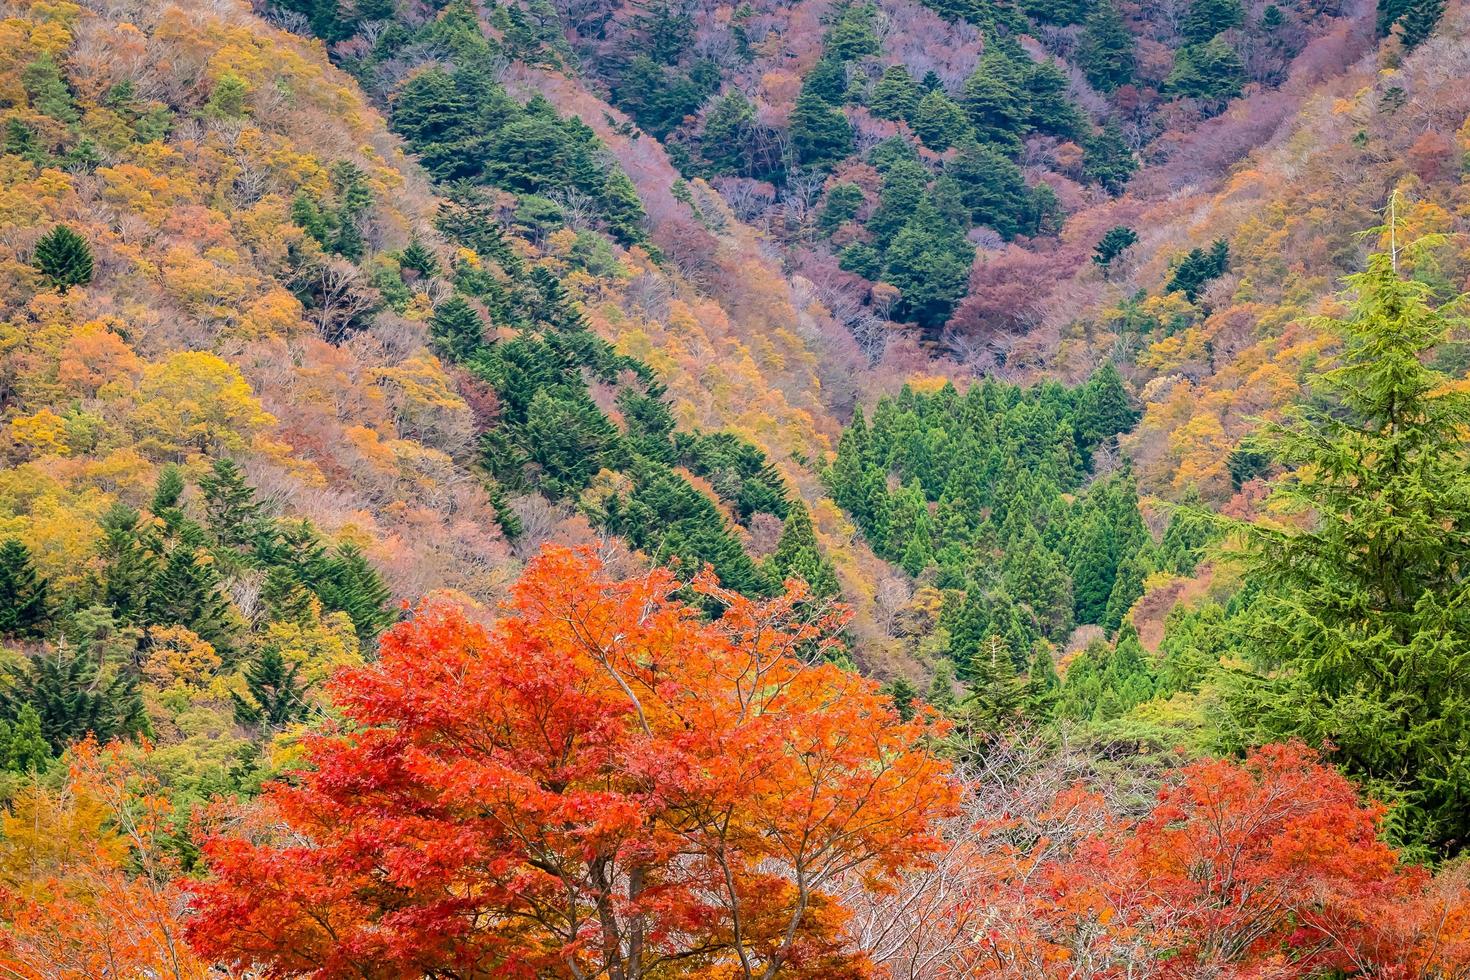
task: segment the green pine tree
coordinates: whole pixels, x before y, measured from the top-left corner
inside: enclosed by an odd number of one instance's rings
[[[42,773],[49,767],[53,759],[52,751],[42,732],[40,715],[32,704],[26,703],[20,705],[13,723],[0,719],[0,764],[6,771],[20,773]]]
[[[142,621],[148,625],[179,625],[188,628],[210,643],[227,660],[232,655],[241,625],[239,618],[224,592],[213,560],[207,553],[182,540],[173,545],[150,584],[142,610]]]
[[[76,123],[79,118],[70,89],[61,70],[49,52],[43,52],[40,57],[26,65],[21,74],[22,85],[34,109],[39,112],[63,123]]]
[[[1105,278],[1112,264],[1138,241],[1137,233],[1125,226],[1115,226],[1106,232],[1095,248],[1093,262],[1102,269]]]
[[[1428,353],[1444,340],[1459,317],[1431,305],[1430,286],[1399,275],[1389,254],[1372,255],[1365,271],[1347,278],[1353,296],[1347,316],[1322,322],[1344,341],[1338,366],[1312,378],[1313,400],[1266,430],[1262,443],[1289,472],[1274,483],[1273,504],[1310,515],[1308,526],[1232,524],[1246,540],[1243,556],[1246,586],[1258,596],[1240,620],[1262,670],[1235,689],[1237,712],[1251,731],[1272,720],[1271,736],[1300,735],[1314,744],[1325,737],[1336,746],[1335,757],[1377,797],[1400,803],[1391,821],[1401,841],[1420,842],[1446,853],[1462,850],[1470,836],[1470,776],[1463,766],[1470,741],[1470,474],[1470,396],[1426,363]]]
[[[235,719],[238,724],[255,729],[263,735],[278,731],[293,723],[305,720],[311,709],[305,696],[309,687],[299,677],[299,665],[286,660],[276,646],[266,645],[244,669],[244,679],[247,691],[246,696],[231,691]]]
[[[221,458],[214,461],[210,472],[199,480],[199,486],[204,503],[206,526],[216,544],[223,548],[244,551],[255,547],[269,530],[268,523],[262,516],[262,504],[255,499],[255,491],[246,481],[237,464],[230,458]]]
[[[1244,23],[1244,11],[1240,0],[1192,0],[1183,21],[1182,30],[1185,37],[1191,43],[1202,43],[1210,40],[1223,31],[1240,26]]]
[[[0,693],[0,713],[15,726],[22,724],[27,706],[38,716],[40,734],[56,753],[90,734],[102,742],[147,731],[147,723],[136,675],[108,664],[100,668],[95,657],[85,650],[59,647],[27,660],[23,665],[9,668],[9,683]]]
[[[16,539],[9,539],[0,545],[0,637],[34,637],[43,634],[51,617],[48,581],[35,570],[28,547]]]
[[[1081,624],[1096,624],[1103,620],[1114,585],[1117,572],[1117,544],[1110,519],[1100,508],[1090,506],[1085,513],[1071,550],[1070,568],[1072,577],[1075,620]]]
[[[851,126],[844,115],[813,92],[803,90],[790,116],[792,145],[798,162],[804,166],[826,167],[847,156],[853,151],[853,135]]]
[[[64,293],[71,287],[90,283],[94,275],[94,263],[91,249],[86,239],[65,225],[58,225],[36,242],[33,262],[46,284]]]
[[[1115,120],[1110,119],[1102,128],[1085,141],[1083,166],[1084,176],[1098,183],[1111,194],[1120,194],[1138,167],[1138,160],[1125,141],[1122,131]]]
[[[119,621],[128,625],[142,621],[144,607],[160,564],[157,539],[143,524],[142,514],[118,501],[105,511],[99,523],[102,536],[99,552],[103,567],[100,592],[102,601],[114,611]]]
[[[942,152],[970,138],[970,126],[963,109],[940,89],[923,96],[912,117],[911,124],[915,133],[926,147],[937,152]]]
[[[961,706],[966,725],[983,734],[999,733],[1015,725],[1020,719],[1026,699],[1025,682],[1017,673],[1010,645],[1004,637],[993,633],[983,640],[969,671],[970,686]]]
[[[1036,643],[1034,648],[1025,679],[1025,703],[1028,716],[1038,720],[1050,719],[1055,710],[1061,683],[1055,664],[1050,645],[1045,643]]]
[[[798,501],[791,505],[777,547],[765,564],[767,575],[776,585],[788,577],[795,577],[805,581],[815,599],[828,599],[836,597],[841,591],[834,569],[821,553],[810,516],[804,504]]]
[[[1002,55],[984,57],[966,81],[961,93],[960,102],[972,126],[975,139],[994,148],[1009,151],[1018,149],[1029,127],[1027,122],[1028,108],[1022,97],[1020,74],[1012,60]]]
[[[456,293],[436,307],[429,320],[430,333],[439,349],[448,359],[458,362],[467,361],[485,345],[485,324],[479,313],[460,295]]]
[[[1101,2],[1089,17],[1078,43],[1077,61],[1090,83],[1105,92],[1110,92],[1133,80],[1135,68],[1134,39],[1127,29],[1116,7],[1110,2]]]
[[[1219,103],[1239,95],[1246,79],[1244,66],[1236,52],[1224,39],[1217,37],[1205,43],[1183,47],[1178,53],[1174,66],[1165,82],[1164,89],[1168,94],[1199,99],[1209,103]]]
[[[877,118],[892,120],[909,119],[918,109],[921,97],[918,87],[905,67],[900,64],[887,67],[873,89],[868,101],[869,111]]]
[[[1017,165],[992,148],[982,145],[973,145],[963,150],[945,169],[961,186],[964,200],[975,223],[989,227],[1008,240],[1019,234],[1031,234],[1037,230],[1038,218],[1034,196]]]
[[[1079,391],[1074,429],[1078,443],[1089,448],[1130,430],[1139,416],[1133,408],[1121,375],[1113,362],[1108,361],[1098,368]]]
[[[391,593],[379,574],[359,548],[350,542],[343,542],[330,558],[320,559],[309,582],[328,610],[345,612],[352,621],[360,641],[367,645],[398,619],[398,613],[390,607]]]
[[[915,702],[920,697],[917,689],[906,677],[900,677],[883,686],[883,691],[890,697],[901,720],[905,722],[912,720],[915,714]]]

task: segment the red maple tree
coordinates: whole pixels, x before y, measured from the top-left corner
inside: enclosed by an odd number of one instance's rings
[[[552,550],[529,565],[503,618],[486,628],[448,604],[428,604],[385,637],[379,662],[338,676],[332,690],[346,722],[307,743],[308,770],[295,782],[274,784],[244,820],[220,825],[202,841],[209,878],[195,889],[191,938],[202,953],[222,961],[320,977],[775,977],[858,977],[868,973],[867,959],[843,940],[846,912],[830,891],[840,877],[856,874],[878,889],[937,847],[931,828],[957,801],[948,768],[923,748],[937,724],[927,716],[903,723],[873,682],[811,657],[831,636],[835,623],[798,612],[799,586],[769,602],[752,602],[701,577],[692,589],[726,608],[711,622],[679,598],[680,583],[665,570],[618,582],[586,551]]]

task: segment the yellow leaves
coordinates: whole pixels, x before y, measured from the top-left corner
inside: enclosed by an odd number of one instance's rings
[[[219,265],[183,247],[173,247],[165,254],[160,271],[166,291],[192,314],[214,319],[231,319],[237,312],[247,293],[246,282]]]
[[[546,249],[548,254],[556,257],[563,258],[571,254],[572,249],[577,240],[577,233],[569,228],[562,228],[548,236],[546,243]]]
[[[29,458],[51,455],[63,455],[67,452],[65,420],[46,407],[31,415],[17,417],[11,420],[9,433],[11,438]]]
[[[58,58],[70,47],[73,38],[71,33],[64,24],[56,21],[48,21],[35,25],[31,30],[30,41],[37,48]],[[80,10],[74,4],[56,5],[66,6],[76,10]]]
[[[304,682],[317,685],[326,680],[337,668],[360,665],[364,662],[357,637],[350,618],[343,612],[333,612],[307,623],[289,622],[274,622],[269,625],[262,643],[277,648],[286,660],[300,667],[299,677]]]
[[[180,626],[153,626],[148,629],[149,652],[142,669],[150,681],[162,687],[199,687],[208,682],[220,668],[222,661],[212,645],[187,628]]]
[[[183,452],[213,453],[218,450],[239,451],[252,444],[254,437],[274,427],[276,419],[263,410],[238,368],[207,352],[184,352],[171,355],[166,361],[146,367],[138,389],[138,402],[131,421],[138,436],[140,449],[166,456]]]
[[[103,321],[93,320],[81,325],[62,348],[57,369],[58,381],[72,393],[85,397],[96,397],[109,385],[114,393],[130,390],[132,384],[141,373],[143,364],[128,344]]]
[[[279,287],[272,287],[263,295],[256,298],[249,303],[231,332],[242,339],[257,340],[288,336],[294,333],[301,327],[304,310],[299,300],[289,292]]]
[[[1140,366],[1159,373],[1170,373],[1190,364],[1203,365],[1208,364],[1209,356],[1208,345],[1203,330],[1193,325],[1182,333],[1161,339],[1150,346],[1137,360]]]
[[[133,163],[121,163],[115,167],[99,167],[96,173],[103,180],[102,197],[110,203],[161,224],[168,215],[169,209],[192,199],[193,190],[186,181],[172,179],[166,175]]]
[[[109,811],[105,804],[85,787],[71,785],[55,790],[31,781],[22,788],[0,820],[0,885],[29,898],[41,897],[51,875],[62,876],[73,866],[100,861],[109,865],[119,865],[127,852],[123,838],[107,826]]]

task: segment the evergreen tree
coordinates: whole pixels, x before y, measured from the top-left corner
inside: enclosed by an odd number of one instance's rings
[[[844,224],[854,219],[865,202],[863,192],[856,184],[842,183],[834,186],[828,190],[822,211],[818,220],[818,227],[825,233],[830,235]]]
[[[1002,55],[991,55],[982,59],[963,87],[960,102],[973,129],[975,139],[996,149],[1010,150],[1019,149],[1021,137],[1026,134],[1028,107],[1022,100],[1019,74],[1011,60]]]
[[[1034,233],[1038,224],[1034,198],[1019,167],[1004,156],[987,146],[975,144],[961,151],[960,155],[947,166],[946,172],[961,185],[964,200],[975,223],[990,227],[1004,238],[1010,239],[1017,235]]]
[[[905,677],[900,677],[883,686],[884,691],[890,697],[901,720],[905,722],[912,720],[915,714],[915,707],[914,703],[919,697],[918,691],[912,683]]]
[[[227,72],[216,81],[201,112],[207,119],[224,120],[240,120],[246,113],[246,101],[249,91],[245,81],[232,72]]]
[[[598,472],[610,463],[619,446],[619,435],[615,427],[586,395],[578,392],[579,397],[562,398],[543,388],[532,399],[519,437],[530,461],[540,468],[542,481],[553,497],[581,491]]]
[[[1210,40],[1223,31],[1241,26],[1244,22],[1244,11],[1240,0],[1192,0],[1183,21],[1182,30],[1185,37],[1191,43],[1202,43]]]
[[[883,257],[870,245],[859,242],[853,242],[843,248],[838,257],[839,266],[842,270],[875,282],[882,278],[883,272]]]
[[[1117,632],[1134,603],[1143,596],[1145,579],[1149,570],[1148,562],[1140,552],[1120,559],[1107,603],[1099,622],[1110,636]]]
[[[968,670],[969,690],[961,706],[965,722],[981,733],[998,733],[1017,724],[1025,703],[1025,681],[1017,673],[1011,648],[1004,637],[991,633],[982,643]]]
[[[278,731],[289,725],[306,719],[311,708],[305,697],[308,687],[298,676],[299,665],[286,660],[276,646],[266,645],[245,669],[244,676],[248,697],[231,691],[235,719],[238,724],[256,729],[263,734]]]
[[[227,457],[213,461],[211,472],[200,479],[199,486],[204,501],[205,523],[214,541],[221,547],[242,551],[254,548],[269,531],[269,523],[262,517],[262,505],[255,498],[255,490],[248,484],[236,463]]]
[[[956,229],[945,225],[928,199],[921,199],[910,220],[888,246],[884,279],[899,289],[902,296],[901,314],[928,328],[935,328],[943,324],[968,289],[969,273],[975,249]]]
[[[884,174],[877,208],[866,224],[867,230],[874,235],[879,250],[885,250],[899,232],[910,222],[925,196],[929,177],[928,171],[915,160],[902,159],[893,162]]]
[[[39,57],[25,66],[21,73],[21,82],[33,108],[38,112],[62,123],[75,124],[80,118],[64,75],[49,51],[44,51]]]
[[[0,545],[0,637],[32,637],[41,635],[50,621],[49,582],[34,569],[29,550],[18,539],[9,539]]]
[[[1228,244],[1222,239],[1214,242],[1208,251],[1198,248],[1192,249],[1176,267],[1166,287],[1167,292],[1183,292],[1190,302],[1195,302],[1205,285],[1225,272],[1228,267]]]
[[[1171,515],[1159,548],[1160,569],[1180,575],[1188,576],[1194,574],[1197,564],[1214,535],[1211,523],[1199,509],[1200,505],[1198,491],[1191,490]]]
[[[970,137],[970,126],[962,109],[940,89],[923,96],[912,117],[911,124],[915,133],[927,148],[941,153]]]
[[[833,57],[823,57],[809,70],[803,80],[802,95],[809,95],[832,107],[839,107],[846,102],[848,86],[848,68],[842,61]]]
[[[177,541],[170,550],[149,586],[142,611],[142,621],[149,625],[179,625],[190,629],[212,645],[227,660],[232,654],[240,624],[232,606],[223,593],[214,563],[198,549],[184,541]]]
[[[399,264],[401,270],[411,271],[421,277],[431,277],[439,274],[440,270],[439,262],[433,251],[416,238],[399,255]]]
[[[1029,607],[1041,632],[1054,641],[1065,639],[1073,625],[1073,611],[1072,582],[1061,559],[1044,545],[1035,527],[1027,523],[1022,531],[1007,543],[1002,575],[1008,592],[1019,602]]]
[[[707,112],[700,140],[700,153],[717,171],[745,176],[756,176],[750,144],[757,124],[755,107],[744,94],[733,88]]]
[[[874,7],[865,3],[847,5],[823,39],[823,48],[828,55],[846,61],[854,60],[880,53],[880,45],[874,29]]]
[[[141,513],[119,502],[105,511],[100,521],[102,539],[98,552],[103,564],[101,599],[114,611],[121,622],[127,624],[137,623],[142,620],[144,608],[159,566],[157,543],[143,528]]]
[[[805,90],[798,99],[790,118],[792,145],[799,163],[805,166],[825,167],[848,156],[853,151],[853,136],[851,127],[846,118],[840,111],[831,107],[814,93]]]
[[[1240,94],[1246,78],[1244,66],[1233,48],[1219,37],[1203,44],[1187,46],[1179,51],[1173,68],[1164,85],[1165,91],[1172,95],[1201,99],[1207,102],[1219,103]]]
[[[767,561],[767,573],[774,585],[791,576],[805,581],[815,599],[829,599],[838,596],[840,590],[835,571],[821,553],[810,516],[804,504],[798,501],[790,507],[777,548]]]
[[[1290,472],[1273,487],[1274,504],[1312,515],[1311,525],[1233,525],[1248,542],[1244,553],[1246,586],[1258,596],[1241,619],[1263,671],[1236,687],[1237,714],[1255,731],[1268,718],[1277,732],[1333,742],[1339,760],[1380,798],[1401,802],[1392,820],[1401,838],[1453,852],[1470,840],[1470,779],[1462,766],[1470,733],[1470,483],[1469,396],[1424,362],[1457,320],[1430,305],[1430,286],[1399,276],[1389,255],[1378,255],[1347,281],[1354,294],[1349,315],[1326,323],[1344,339],[1339,366],[1312,379],[1315,399],[1266,431],[1265,444]]]
[[[906,120],[912,117],[919,107],[921,96],[917,85],[905,67],[901,65],[893,65],[886,68],[868,99],[868,110],[877,118],[892,120]]]
[[[1032,657],[1028,667],[1024,691],[1027,714],[1038,720],[1049,719],[1055,710],[1061,681],[1056,669],[1050,646],[1045,643],[1036,643]]]
[[[1137,159],[1124,140],[1123,133],[1115,120],[1109,119],[1103,128],[1085,141],[1083,168],[1085,177],[1098,183],[1111,194],[1119,195],[1138,166]]]
[[[146,731],[147,724],[136,675],[112,668],[100,669],[95,658],[85,650],[68,651],[64,646],[27,660],[22,666],[9,668],[9,685],[0,692],[0,713],[15,726],[30,724],[23,717],[28,706],[38,717],[40,734],[56,753],[90,734],[102,742]]]
[[[1125,226],[1115,226],[1104,234],[1095,249],[1092,261],[1103,270],[1105,278],[1113,262],[1135,244],[1139,241],[1136,232]]]
[[[1032,63],[1024,72],[1022,83],[1026,106],[1025,123],[1028,129],[1065,139],[1073,139],[1088,129],[1086,117],[1070,97],[1070,82],[1062,66],[1058,61],[1049,59]]]
[[[430,333],[439,349],[448,359],[458,362],[467,361],[485,345],[485,325],[479,313],[460,295],[455,294],[436,307],[429,321]]]
[[[1096,370],[1079,392],[1075,428],[1076,438],[1079,444],[1090,447],[1130,430],[1138,419],[1138,413],[1133,409],[1121,376],[1113,362],[1109,361]]]
[[[1091,84],[1106,93],[1132,81],[1135,69],[1134,40],[1128,31],[1116,7],[1110,2],[1101,2],[1088,19],[1078,44],[1077,62]]]
[[[42,732],[40,715],[32,704],[26,703],[20,705],[13,723],[0,719],[0,764],[6,771],[20,773],[41,773],[48,768],[53,758],[51,749]]]
[[[155,483],[154,494],[149,506],[151,513],[162,521],[168,535],[178,535],[186,529],[190,523],[182,505],[182,498],[187,486],[183,471],[178,465],[170,463],[163,466]]]
[[[1379,0],[1377,8],[1377,28],[1380,36],[1386,36],[1396,28],[1406,49],[1413,49],[1433,35],[1441,20],[1446,6],[1445,0]]]
[[[956,705],[953,668],[946,662],[940,662],[936,667],[934,676],[924,699],[931,706],[942,713],[948,715],[954,712]]]
[[[91,249],[86,239],[65,225],[58,225],[37,241],[33,262],[46,284],[64,293],[72,286],[85,285],[91,282],[94,274],[94,263]]]
[[[1117,544],[1113,536],[1113,529],[1107,515],[1099,508],[1093,507],[1088,509],[1078,532],[1071,554],[1071,570],[1075,620],[1081,624],[1096,624],[1103,620],[1114,585],[1117,572]]]
[[[335,555],[320,560],[312,571],[309,583],[328,610],[345,612],[352,621],[359,640],[366,646],[385,629],[397,621],[398,615],[389,605],[391,593],[362,551],[349,541],[338,545]]]

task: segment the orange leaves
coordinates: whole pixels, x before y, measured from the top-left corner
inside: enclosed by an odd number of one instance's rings
[[[1361,801],[1350,783],[1301,744],[1263,746],[1241,761],[1209,760],[1187,766],[1168,782],[1147,814],[1131,821],[1096,788],[1054,788],[1041,798],[1018,796],[1000,805],[1015,810],[1001,819],[986,815],[956,839],[944,880],[927,883],[928,891],[953,897],[949,906],[928,910],[930,930],[941,934],[949,920],[967,924],[935,958],[944,964],[937,976],[1041,979],[1051,977],[1229,978],[1300,977],[1333,974],[1426,978],[1460,976],[1470,959],[1470,873],[1458,868],[1433,879],[1422,869],[1405,865],[1378,837],[1383,807]]]
[[[217,833],[204,846],[214,876],[198,889],[195,940],[211,955],[326,975],[398,976],[492,964],[500,975],[568,976],[609,971],[618,976],[748,976],[777,965],[789,976],[861,975],[867,967],[841,941],[846,912],[829,894],[837,875],[853,870],[878,886],[937,846],[929,827],[955,800],[947,768],[919,748],[931,722],[901,723],[873,684],[828,664],[810,666],[799,657],[823,643],[833,624],[802,625],[792,617],[798,594],[756,604],[701,578],[693,590],[728,607],[723,618],[709,623],[676,596],[680,585],[666,570],[615,580],[587,553],[553,549],[529,565],[505,617],[487,628],[446,604],[431,604],[385,636],[378,664],[341,673],[331,688],[354,732],[313,739],[307,752],[317,768],[297,786],[275,786],[268,799],[291,833],[259,841]]]
[[[0,971],[9,977],[42,978],[149,976],[174,980],[203,980],[209,968],[186,947],[179,922],[183,904],[176,878],[179,870],[163,844],[171,809],[155,785],[125,758],[123,748],[86,742],[73,748],[71,770],[64,789],[54,792],[34,783],[22,790],[4,821],[5,846],[0,852]]]

